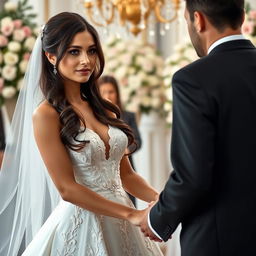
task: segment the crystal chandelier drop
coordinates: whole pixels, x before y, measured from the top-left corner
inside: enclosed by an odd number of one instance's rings
[[[98,26],[105,27],[111,24],[119,22],[120,25],[128,27],[129,31],[136,36],[142,31],[148,28],[150,23],[156,23],[156,22],[169,24],[177,18],[181,3],[181,0],[82,0],[84,6],[87,14],[92,23]]]

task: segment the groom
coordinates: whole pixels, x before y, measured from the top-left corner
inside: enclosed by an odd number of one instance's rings
[[[176,73],[173,78],[173,127],[171,157],[174,169],[158,201],[140,223],[141,230],[147,236],[155,240],[159,239],[167,241],[180,223],[182,224],[181,239],[181,248],[182,256],[249,256],[256,255],[256,50],[250,41],[246,40],[241,34],[241,28],[244,18],[244,0],[186,0],[185,16],[192,43],[201,59],[185,67]]]
[[[1,167],[3,156],[4,151],[5,147],[5,139],[4,124],[2,113],[1,107],[0,109],[0,170],[1,168]]]

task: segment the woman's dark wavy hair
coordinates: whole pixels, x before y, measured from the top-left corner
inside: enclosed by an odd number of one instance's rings
[[[190,15],[191,21],[194,21],[194,12],[197,11],[204,13],[208,18],[212,25],[221,32],[227,27],[231,27],[232,29],[236,29],[242,25],[244,16],[244,0],[185,0],[187,9]]]
[[[64,56],[75,35],[80,32],[87,31],[92,35],[96,47],[97,55],[96,68],[88,81],[80,85],[81,98],[87,101],[92,109],[95,116],[101,123],[119,128],[128,136],[128,145],[134,144],[134,139],[132,131],[124,122],[120,120],[120,111],[117,106],[105,100],[100,96],[97,81],[104,69],[104,57],[97,31],[82,17],[76,13],[64,12],[53,17],[48,21],[43,30],[41,35],[43,49],[42,52],[42,72],[40,80],[41,89],[46,99],[55,109],[59,114],[61,126],[60,136],[63,143],[71,149],[77,151],[82,149],[89,141],[81,141],[76,138],[81,131],[81,122],[86,129],[85,121],[79,114],[75,112],[73,108],[66,98],[64,88],[62,76],[53,72],[53,66],[48,60],[44,52],[47,52],[53,54],[57,57],[56,67],[57,71],[60,62]],[[117,118],[110,116],[109,111],[115,114]]]

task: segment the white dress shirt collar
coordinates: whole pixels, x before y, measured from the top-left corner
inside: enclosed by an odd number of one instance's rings
[[[216,47],[221,44],[229,41],[238,40],[242,40],[246,38],[241,34],[238,35],[233,35],[224,37],[216,41],[210,46],[208,50],[208,54]]]

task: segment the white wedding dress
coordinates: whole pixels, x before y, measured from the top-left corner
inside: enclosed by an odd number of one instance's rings
[[[22,255],[25,256],[108,256],[158,256],[162,254],[158,246],[149,239],[144,237],[139,228],[124,220],[95,214],[65,201],[61,201],[34,238]],[[76,181],[108,199],[123,204],[134,207],[122,186],[119,168],[121,159],[127,146],[127,136],[120,130],[114,127],[109,126],[109,156],[106,155],[106,151],[104,143],[97,133],[87,128],[80,134],[78,138],[91,141],[79,152],[69,150],[70,156],[72,160]]]

